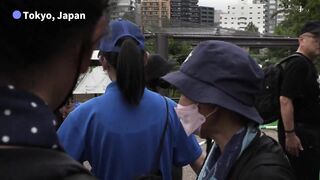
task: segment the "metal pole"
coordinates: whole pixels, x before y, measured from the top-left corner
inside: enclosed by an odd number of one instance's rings
[[[161,56],[167,60],[168,60],[168,36],[167,34],[157,33],[156,36],[156,53],[160,54]]]

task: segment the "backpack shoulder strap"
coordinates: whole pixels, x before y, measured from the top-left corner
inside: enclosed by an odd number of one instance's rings
[[[303,57],[303,56],[297,53],[293,54],[289,56],[286,57],[279,62],[278,61],[277,65],[282,65],[280,64],[286,63],[290,60],[291,60],[295,57]]]
[[[166,108],[166,117],[165,124],[161,137],[159,147],[157,151],[156,162],[155,162],[158,167],[159,169],[160,167],[160,161],[163,147],[165,138],[165,135],[168,127],[169,119],[169,115],[168,102],[166,98],[167,97],[162,96],[165,102]]]

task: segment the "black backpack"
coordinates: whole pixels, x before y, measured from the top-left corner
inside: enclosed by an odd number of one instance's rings
[[[264,121],[263,124],[266,124],[271,123],[279,119],[280,119],[280,104],[279,100],[280,94],[280,90],[283,72],[286,64],[290,60],[295,57],[303,57],[299,54],[294,54],[285,58],[278,63],[269,65],[269,66],[263,68],[264,73],[264,77],[263,88],[260,93],[256,96],[255,101],[255,105],[257,110],[261,116]]]

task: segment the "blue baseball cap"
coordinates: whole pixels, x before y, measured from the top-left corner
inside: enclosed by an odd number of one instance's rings
[[[112,20],[109,24],[109,26],[110,32],[101,39],[99,50],[105,52],[119,52],[120,50],[120,46],[118,45],[118,41],[123,38],[126,37],[130,37],[136,41],[139,47],[143,50],[145,49],[145,44],[144,46],[145,39],[143,34],[139,27],[135,24],[128,20],[123,19],[119,18],[120,19]]]
[[[204,41],[199,44],[190,54],[178,71],[167,74],[162,78],[179,89],[185,96],[194,101],[200,103],[207,103],[217,105],[239,114],[257,123],[261,124],[263,121],[256,109],[254,105],[254,98],[262,88],[263,79],[264,75],[262,70],[258,64],[253,60],[245,50],[233,44],[221,41]]]

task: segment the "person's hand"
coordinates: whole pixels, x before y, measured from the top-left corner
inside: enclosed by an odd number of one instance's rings
[[[303,149],[303,148],[301,144],[300,138],[293,132],[294,133],[287,133],[286,136],[286,144],[285,142],[286,147],[286,151],[290,154],[297,157],[299,156],[299,152],[304,150]]]

